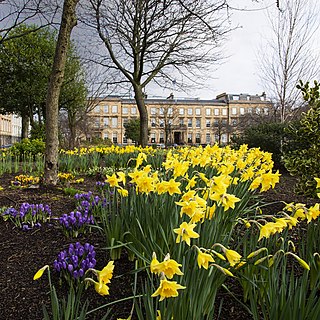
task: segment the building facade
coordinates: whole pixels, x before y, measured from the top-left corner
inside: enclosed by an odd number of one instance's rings
[[[7,146],[19,141],[20,141],[21,137],[21,133],[22,125],[21,117],[11,114],[7,115],[0,115],[0,146]]]
[[[145,102],[148,110],[149,124],[149,144],[187,144],[191,145],[220,143],[218,144],[224,144],[230,141],[231,136],[239,132],[248,119],[262,117],[267,117],[271,114],[272,108],[272,103],[266,99],[265,94],[261,95],[237,94],[228,94],[224,93],[211,100],[189,99],[177,99],[172,95],[166,99],[146,99]],[[130,144],[133,142],[126,139],[124,124],[133,118],[139,118],[139,113],[134,99],[129,99],[113,96],[97,99],[94,110],[90,114],[93,124],[93,136],[105,139],[109,139],[116,144]]]

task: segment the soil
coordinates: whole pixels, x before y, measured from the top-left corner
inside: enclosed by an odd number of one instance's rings
[[[108,253],[105,249],[104,238],[96,231],[79,238],[73,241],[65,236],[55,224],[27,231],[23,231],[14,226],[11,222],[0,220],[0,320],[21,319],[30,319],[37,320],[43,318],[42,305],[50,306],[48,278],[46,274],[40,279],[34,282],[33,277],[38,269],[47,264],[51,265],[60,251],[67,248],[70,243],[78,241],[82,243],[89,242],[95,246],[97,254],[97,269],[102,268],[109,260]],[[6,174],[1,177],[0,184],[4,189],[0,194],[0,207],[7,206],[13,206],[18,209],[23,202],[36,203],[45,203],[50,205],[53,215],[58,216],[63,213],[68,213],[74,210],[75,206],[74,198],[65,194],[61,187],[49,188],[11,189],[10,185],[15,175]],[[114,277],[110,286],[110,296],[102,297],[97,294],[92,286],[86,290],[84,299],[89,298],[90,310],[112,301],[131,296],[134,279],[130,271],[134,270],[134,265],[124,255],[115,262]],[[301,202],[311,206],[316,200],[294,194],[294,187],[295,179],[287,174],[283,174],[276,188],[263,194],[264,203],[272,203],[263,209],[271,213],[278,212],[283,206],[283,202]],[[223,313],[215,318],[223,319],[231,319],[235,320],[250,319],[245,309],[225,292],[220,292],[217,299],[217,308],[222,304]],[[107,319],[127,318],[132,308],[132,301],[114,304],[111,314]],[[84,183],[75,187],[85,191],[93,190],[97,179],[85,177]],[[58,285],[58,281],[52,271],[53,282],[57,284],[59,294],[66,293],[66,287]],[[105,312],[104,308],[93,316],[89,315],[88,319],[101,319]],[[241,290],[232,282],[227,285],[234,287],[241,301]]]

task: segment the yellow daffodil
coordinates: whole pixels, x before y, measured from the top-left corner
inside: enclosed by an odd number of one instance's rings
[[[187,222],[183,222],[180,226],[179,228],[174,229],[174,232],[178,234],[176,241],[176,243],[180,243],[181,240],[184,241],[190,246],[190,239],[193,238],[198,238],[199,236],[199,234],[192,230],[196,227],[196,224],[188,224]]]
[[[215,193],[210,196],[211,201],[212,200],[214,200],[219,204],[220,204],[224,207],[224,211],[226,211],[230,208],[234,209],[235,207],[235,203],[239,202],[241,199],[232,194],[226,194],[228,193],[222,194]]]
[[[176,297],[178,296],[178,290],[184,289],[187,288],[179,284],[178,285],[176,281],[169,281],[165,279],[162,280],[160,280],[160,284],[159,288],[150,296],[153,297],[160,296],[160,301],[164,300],[165,298]]]
[[[199,268],[204,267],[202,268],[208,269],[209,263],[210,262],[215,262],[213,258],[210,254],[203,252],[200,250],[198,250],[198,254],[197,261]]]
[[[118,187],[118,179],[115,173],[114,172],[111,176],[107,175],[107,177],[106,182],[109,183],[110,187]]]
[[[36,280],[40,278],[40,276],[41,278],[45,270],[49,268],[49,267],[50,266],[46,265],[44,266],[36,272],[35,276],[34,274],[33,280]]]
[[[121,187],[120,186],[117,190],[119,194],[123,197],[127,197],[128,195],[128,190],[125,189]]]
[[[110,281],[113,275],[114,265],[114,261],[110,261],[101,271],[96,271],[98,278],[100,284],[101,282],[104,284],[110,283]]]
[[[93,280],[95,288],[95,289],[97,293],[103,296],[109,295],[109,288],[106,284],[94,281]]]
[[[316,180],[317,184],[316,188],[320,188],[320,178],[315,178],[317,177],[313,178]]]
[[[158,273],[158,274],[160,273],[158,268],[159,262],[157,259],[156,253],[154,252],[153,251],[152,260],[150,264],[150,271],[153,273]]]
[[[153,257],[153,258],[150,265],[150,269],[152,273],[156,273],[159,274],[163,273],[167,278],[172,279],[175,274],[179,275],[183,275],[183,274],[179,268],[179,267],[183,266],[175,261],[176,260],[171,259],[169,254],[166,255],[163,262],[159,263],[159,262],[156,257],[155,253],[154,252]]]
[[[318,204],[317,202],[314,206],[310,207],[307,213],[306,214],[307,219],[308,223],[312,220],[314,220],[318,218],[320,214],[319,202]]]
[[[225,255],[231,267],[235,266],[235,265],[239,264],[242,256],[237,252],[233,250],[227,249],[225,249]]]

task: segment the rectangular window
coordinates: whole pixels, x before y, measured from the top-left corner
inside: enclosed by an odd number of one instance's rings
[[[123,107],[122,110],[122,114],[128,114],[128,108],[127,107]]]
[[[262,108],[258,107],[256,109],[256,114],[260,114],[261,113],[261,109]]]
[[[112,138],[113,143],[116,144],[118,142],[117,137],[117,133],[113,133]]]
[[[152,115],[156,115],[156,108],[152,107],[150,110],[150,114]]]
[[[100,127],[100,119],[101,118],[97,117],[95,119],[95,127],[98,128]]]
[[[160,127],[163,128],[164,126],[164,119],[160,119],[159,122]]]
[[[192,133],[188,133],[188,143],[192,143]]]
[[[192,115],[193,113],[193,109],[192,108],[188,108],[187,113],[189,114],[187,115]]]
[[[209,128],[210,128],[210,119],[206,119],[206,127]]]
[[[206,143],[209,144],[210,144],[211,140],[211,138],[210,133],[206,133]]]
[[[211,109],[210,108],[206,108],[206,116],[210,116],[211,114]]]
[[[222,119],[222,123],[221,121],[223,127],[227,126],[227,120],[226,119]]]
[[[156,134],[155,133],[151,133],[151,143],[155,143],[156,141]]]
[[[242,107],[241,106],[239,110],[240,114],[240,115],[244,115],[245,111],[244,113],[244,108]]]
[[[135,107],[131,107],[131,114],[135,114],[133,115],[137,114],[137,108]]]
[[[182,127],[184,126],[184,120],[185,119],[181,118],[179,120],[179,126]]]
[[[237,124],[237,119],[232,119],[232,120],[231,124],[232,122],[232,126],[236,126]]]
[[[201,119],[200,118],[196,118],[196,128],[200,128],[201,126]]]
[[[126,126],[124,125],[128,123],[128,118],[124,118],[122,119],[123,127]]]
[[[214,126],[217,127],[219,126],[219,119],[214,119]]]
[[[192,119],[189,118],[188,121],[188,127],[191,128],[192,128]]]
[[[237,113],[237,108],[236,107],[232,107],[232,113],[231,111],[232,115],[236,115]]]
[[[164,143],[164,133],[162,132],[161,131],[160,136],[159,143]]]
[[[112,112],[113,114],[117,114],[118,112],[118,106],[117,105],[113,105],[112,108]]]
[[[219,116],[220,114],[219,109],[217,108],[214,109],[214,114],[215,116]]]
[[[108,105],[104,105],[104,107],[102,108],[104,108],[103,112],[105,113],[109,113],[109,106]]]
[[[123,144],[127,144],[128,142],[126,136],[124,134],[123,139]]]
[[[227,116],[227,109],[225,108],[222,109],[222,114],[223,116]]]
[[[98,105],[97,106],[96,105],[94,109],[95,113],[100,113],[100,106]]]
[[[224,132],[221,136],[221,142],[223,143],[227,143],[227,134],[225,133]]]
[[[239,96],[237,95],[233,95],[233,100],[239,100]]]
[[[196,133],[196,143],[200,143],[199,144],[201,143],[201,139],[199,138],[201,138],[201,134],[200,133]]]
[[[201,109],[200,108],[196,108],[195,110],[195,114],[198,116],[201,115]]]
[[[108,133],[104,133],[103,135],[103,139],[106,140],[108,139]]]
[[[151,127],[156,127],[156,119],[155,118],[151,118]]]
[[[113,117],[112,120],[112,128],[116,128],[118,125],[118,119],[115,117]]]
[[[173,113],[173,108],[169,107],[171,108],[168,108],[168,115],[172,115]]]
[[[253,110],[252,107],[249,107],[248,109],[248,113],[252,113]]]
[[[105,117],[104,116],[103,121],[104,127],[108,127],[109,125],[109,118]]]
[[[184,115],[184,108],[179,108],[179,115]]]

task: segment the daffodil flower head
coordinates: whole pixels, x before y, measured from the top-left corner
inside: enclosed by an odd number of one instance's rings
[[[215,262],[215,261],[212,256],[212,255],[209,254],[201,251],[201,249],[198,249],[197,263],[198,263],[199,268],[203,267],[204,269],[208,269],[209,265],[209,262]]]
[[[150,296],[153,297],[160,296],[160,300],[158,301],[163,301],[165,298],[176,297],[178,296],[178,290],[179,290],[187,288],[179,284],[175,281],[169,281],[165,279],[161,279],[163,280],[160,280],[160,284],[159,288]]]
[[[41,278],[45,270],[49,268],[49,265],[46,265],[44,266],[37,271],[33,278],[33,280],[37,280],[37,279]]]
[[[187,222],[183,222],[180,226],[179,228],[174,229],[174,232],[178,234],[176,241],[176,243],[180,243],[182,239],[182,241],[185,241],[190,247],[190,239],[193,238],[198,238],[199,236],[199,234],[192,230],[196,227],[196,224],[188,224]]]

